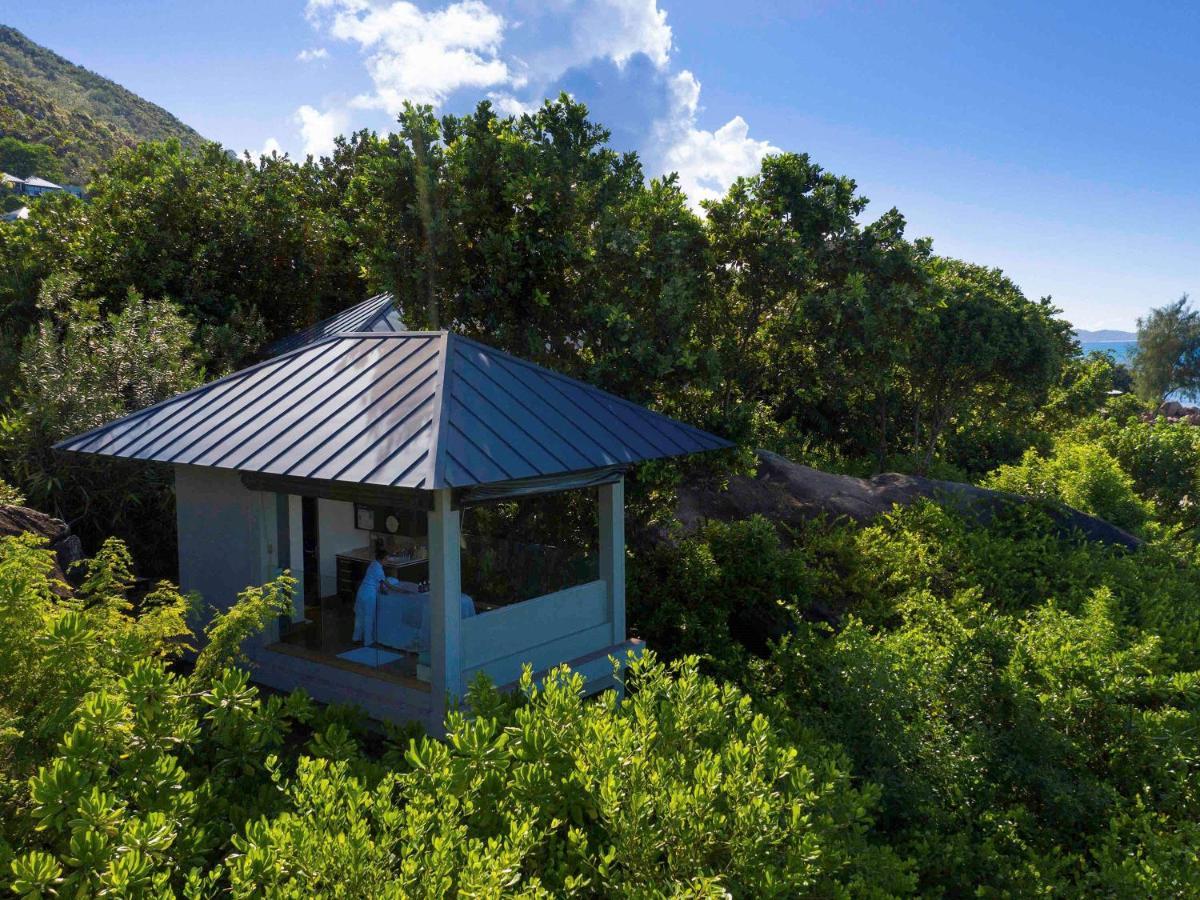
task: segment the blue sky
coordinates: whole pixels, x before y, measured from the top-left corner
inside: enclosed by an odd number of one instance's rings
[[[884,2],[683,2],[672,0],[461,0],[456,3],[394,0],[208,0],[204,2],[80,2],[0,0],[0,21],[164,106],[205,135],[237,149],[321,150],[338,131],[359,127],[388,128],[400,96],[414,96],[460,112],[485,95],[506,109],[520,109],[564,88],[583,99],[614,132],[614,144],[640,152],[651,174],[676,169],[693,197],[711,196],[774,149],[805,151],[833,172],[853,176],[871,201],[868,217],[899,206],[913,236],[932,235],[939,252],[1001,267],[1032,296],[1051,295],[1079,327],[1130,327],[1145,310],[1200,287],[1200,193],[1196,188],[1200,119],[1193,110],[1200,77],[1200,13],[1185,5]]]

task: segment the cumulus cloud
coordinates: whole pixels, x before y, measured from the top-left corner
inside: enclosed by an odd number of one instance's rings
[[[516,115],[536,109],[544,98],[564,90],[587,103],[595,118],[611,128],[616,146],[640,151],[651,175],[677,171],[692,203],[719,196],[737,176],[756,172],[764,155],[777,150],[767,141],[751,137],[748,123],[738,115],[712,131],[700,127],[700,84],[690,71],[672,71],[673,32],[657,0],[460,0],[417,4],[408,0],[309,0],[306,14],[319,35],[358,46],[371,88],[322,113],[307,105],[296,112],[307,153],[328,152],[334,135],[347,126],[351,115],[362,116],[372,109],[394,117],[405,100],[437,106],[486,94],[501,114]]]
[[[303,105],[296,111],[295,120],[299,128],[303,143],[303,152],[314,156],[327,155],[332,151],[335,138],[346,130],[349,123],[347,114],[342,110],[333,109],[322,112],[309,105]]]
[[[498,55],[506,20],[480,0],[466,0],[426,13],[411,2],[369,3],[364,0],[313,0],[308,7],[310,19],[326,28],[331,36],[358,44],[366,54],[366,65],[375,90],[356,99],[357,105],[397,112],[404,100],[439,105],[454,91],[464,88],[486,88],[515,82],[507,64]]]
[[[329,54],[327,49],[322,46],[317,48],[310,48],[302,50],[296,57],[298,61],[307,63],[308,62],[327,59]]]
[[[701,85],[690,71],[684,69],[670,80],[671,112],[659,126],[657,137],[662,164],[665,170],[679,172],[681,186],[694,206],[707,199],[718,199],[736,178],[758,171],[764,156],[781,151],[767,141],[750,138],[748,123],[740,116],[736,116],[717,129],[710,131],[696,127]]]
[[[658,9],[657,0],[564,0],[558,3],[542,4],[533,9],[523,10],[512,37],[522,45],[516,50],[536,88],[560,77],[569,70],[585,66],[593,60],[610,60],[622,69],[632,58],[642,56],[659,69],[668,67],[673,41],[672,30],[668,24],[665,11]]]
[[[260,156],[270,156],[274,154],[283,155],[284,151],[279,141],[274,137],[268,137],[259,153]]]

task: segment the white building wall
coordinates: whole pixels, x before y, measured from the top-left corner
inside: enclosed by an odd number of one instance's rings
[[[237,473],[209,468],[176,465],[175,472],[180,586],[185,591],[198,591],[202,598],[203,621],[207,622],[212,608],[227,609],[247,586],[262,584],[274,574],[274,538],[266,538],[274,529],[274,496],[246,490]]]
[[[323,499],[318,499],[318,531],[321,596],[330,597],[336,593],[336,555],[368,545],[370,533],[355,528],[353,502]]]

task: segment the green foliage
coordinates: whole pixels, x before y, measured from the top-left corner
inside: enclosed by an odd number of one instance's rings
[[[924,442],[927,461],[932,461],[944,436],[955,426],[968,430],[997,423],[1006,428],[1034,414],[1058,380],[1064,361],[1075,349],[1070,329],[1047,298],[1035,303],[1027,300],[1016,285],[996,269],[949,260],[936,260],[932,268],[935,303],[923,314],[914,346],[913,383],[916,411],[914,443]]]
[[[1188,395],[1200,394],[1200,312],[1192,308],[1188,297],[1185,293],[1180,299],[1163,307],[1153,309],[1144,317],[1138,320],[1137,344],[1132,360],[1136,391],[1143,400],[1158,402],[1176,390]]]
[[[1081,439],[1094,441],[1111,453],[1131,480],[1138,494],[1153,504],[1155,517],[1163,522],[1193,529],[1200,523],[1200,429],[1186,422],[1172,423],[1160,418],[1148,422],[1136,417],[1113,416],[1087,422],[1080,427]]]
[[[277,617],[291,612],[296,580],[287,571],[262,587],[250,587],[238,595],[237,602],[227,609],[215,612],[205,631],[206,643],[196,659],[194,673],[201,680],[213,677],[225,669],[248,662],[242,650],[244,641],[262,632]]]
[[[699,654],[719,672],[734,678],[747,664],[745,647],[757,652],[765,650],[767,639],[782,632],[791,618],[790,609],[813,603],[818,573],[812,569],[813,558],[806,548],[785,548],[774,525],[766,518],[758,517],[735,523],[710,522],[699,534],[675,543],[662,543],[634,555],[629,567],[628,608],[630,617],[651,646],[667,650],[672,655]]]
[[[182,648],[184,599],[164,585],[135,611],[125,597],[130,580],[128,553],[115,542],[89,564],[78,599],[57,597],[47,579],[50,555],[28,538],[0,542],[0,653],[0,694],[5,722],[3,764],[9,803],[2,825],[16,890],[28,893],[207,896],[221,889],[235,896],[448,895],[584,895],[891,896],[911,891],[909,866],[870,835],[877,789],[853,785],[841,754],[819,742],[787,740],[739,689],[700,675],[693,659],[665,666],[648,657],[629,665],[629,699],[584,700],[581,678],[562,669],[537,685],[526,671],[520,697],[503,696],[482,680],[470,689],[471,716],[451,713],[444,743],[424,736],[372,758],[343,711],[317,711],[304,695],[260,697],[242,670],[218,668],[239,640],[284,605],[287,578],[251,592],[208,632],[216,649],[185,677],[162,664]]]
[[[21,492],[11,485],[0,479],[0,506],[21,506],[25,505],[25,497]]]
[[[136,609],[129,598],[132,580],[130,556],[118,541],[106,542],[97,556],[85,564],[82,587],[72,595],[52,579],[53,555],[31,536],[0,538],[0,811],[17,831],[4,830],[8,840],[20,832],[14,813],[21,807],[21,781],[41,762],[70,725],[76,709],[84,697],[119,680],[137,664],[150,660],[176,658],[186,647],[188,601],[165,582],[141,599]]]
[[[46,318],[24,344],[20,359],[21,382],[10,411],[0,417],[0,461],[8,475],[34,505],[76,522],[77,532],[97,543],[112,532],[133,540],[140,551],[153,558],[171,560],[173,526],[169,474],[148,467],[120,462],[65,457],[51,451],[53,443],[179,393],[199,383],[189,324],[168,301],[147,300],[131,289],[121,310],[103,316],[96,304],[80,297],[77,280],[57,275],[44,282],[38,306]]]
[[[26,142],[10,135],[0,136],[0,171],[21,178],[35,175],[55,183],[63,178],[62,162],[54,155],[52,148],[44,144]]]
[[[845,748],[856,776],[883,786],[879,824],[896,850],[916,861],[923,891],[957,894],[979,891],[1024,896],[1049,891],[1086,892],[1107,884],[1184,885],[1197,806],[1198,763],[1187,736],[1200,721],[1198,573],[1169,547],[1152,546],[1136,555],[1061,539],[1031,510],[1016,510],[985,528],[974,527],[930,503],[898,512],[865,529],[835,528],[811,547],[831,570],[821,584],[863,617],[851,617],[836,631],[800,624],[759,670],[755,692],[779,722],[791,716],[798,734],[816,735]]]
[[[905,892],[910,883],[903,863],[865,838],[874,794],[853,789],[833,756],[787,744],[741,693],[700,676],[690,661],[666,668],[647,659],[632,666],[633,696],[622,705],[611,694],[597,703],[580,699],[581,680],[560,670],[539,687],[525,678],[526,704],[514,705],[479,683],[471,691],[476,718],[451,717],[445,744],[426,739],[413,743],[405,755],[406,768],[373,785],[352,774],[346,762],[302,761],[289,791],[290,811],[249,827],[229,865],[233,896],[358,892],[371,885],[387,896],[597,896],[779,896],[852,894],[881,896]]]
[[[1043,456],[1033,449],[1026,451],[1020,463],[1001,467],[985,479],[984,486],[1046,501],[1056,501],[1106,520],[1122,528],[1136,531],[1144,524],[1150,512],[1147,504],[1136,495],[1132,478],[1124,472],[1116,459],[1102,446],[1096,443],[1059,439],[1048,456]]]
[[[77,293],[107,313],[119,310],[130,286],[145,296],[170,298],[194,326],[199,359],[213,375],[244,365],[266,341],[310,324],[377,289],[393,289],[405,320],[415,328],[437,322],[756,447],[931,471],[946,464],[975,473],[1016,458],[1029,442],[1011,439],[1060,379],[1060,368],[1073,349],[1067,325],[1048,302],[1031,302],[998,271],[934,256],[929,241],[909,241],[898,210],[860,224],[867,203],[851,179],[826,172],[802,153],[768,157],[757,176],[740,180],[699,219],[672,178],[648,181],[636,157],[612,150],[606,129],[590,120],[585,107],[563,96],[524,116],[502,118],[485,102],[470,115],[435,118],[428,108],[407,107],[394,134],[357,133],[339,142],[331,158],[295,163],[285,157],[238,160],[214,145],[191,151],[177,142],[148,143],[120,153],[90,186],[88,203],[39,202],[30,219],[0,231],[0,317],[9,346],[0,346],[0,394],[17,341],[45,318],[34,301],[43,282],[66,269],[77,279]]]
[[[703,418],[707,407],[690,393],[707,388],[707,357],[695,324],[704,319],[709,290],[705,232],[674,181],[646,183],[637,158],[608,148],[608,131],[588,119],[586,107],[563,96],[522,117],[500,118],[486,101],[471,116],[435,118],[428,108],[408,108],[400,118],[400,132],[383,137],[360,132],[339,147],[331,164],[353,166],[345,197],[358,256],[374,288],[394,290],[404,321],[415,327],[441,325],[590,380],[637,401],[655,400],[671,409],[688,402],[693,415]]]
[[[1129,372],[1108,353],[1092,352],[1084,356],[1068,357],[1061,370],[1058,384],[1052,388],[1046,402],[1038,412],[1041,428],[1054,432],[1068,429],[1078,422],[1097,413],[1106,407],[1112,390],[1129,390]]]

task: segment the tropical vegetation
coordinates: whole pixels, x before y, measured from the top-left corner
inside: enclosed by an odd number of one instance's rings
[[[1154,414],[1168,387],[1128,394],[1153,379],[1145,340],[1132,375],[1107,355],[1084,356],[1050,299],[1030,299],[999,269],[938,255],[931,240],[911,238],[897,209],[872,218],[856,184],[798,153],[779,153],[697,213],[673,178],[647,179],[636,156],[617,152],[583,106],[564,96],[522,117],[501,117],[486,102],[464,117],[407,107],[394,134],[353,133],[325,159],[242,158],[169,140],[121,150],[91,183],[89,200],[39,198],[29,219],[0,229],[0,496],[68,518],[93,553],[62,585],[52,577],[53,554],[29,535],[0,539],[0,865],[19,896],[1031,896],[1190,896],[1200,886],[1200,545],[1200,428]],[[198,635],[191,624],[204,603],[172,586],[171,478],[150,468],[62,459],[52,442],[256,360],[268,341],[385,289],[411,327],[452,327],[735,439],[738,450],[686,464],[651,463],[630,476],[629,622],[655,651],[627,671],[624,697],[581,698],[579,680],[565,669],[506,696],[481,680],[438,740],[405,728],[372,729],[359,711],[258,691],[239,662],[240,643],[290,604],[291,579],[250,587]],[[1033,499],[983,516],[926,500],[863,525],[818,519],[795,529],[758,517],[681,531],[673,517],[674,488],[684,479],[716,482],[751,470],[759,447],[829,470],[864,475],[891,469],[972,482]],[[1060,504],[1106,519],[1129,532],[1132,548],[1086,541],[1050,515]]]

